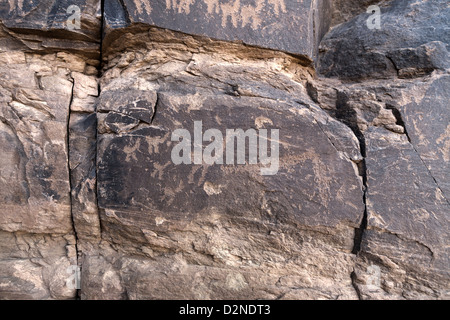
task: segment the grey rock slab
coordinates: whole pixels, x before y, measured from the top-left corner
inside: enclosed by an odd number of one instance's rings
[[[412,144],[423,162],[429,170],[431,175],[442,192],[448,203],[450,200],[450,107],[449,103],[450,97],[450,76],[445,74],[432,79],[426,84],[418,84],[410,88],[403,93],[404,99],[397,102],[397,107],[401,114],[407,132]]]
[[[20,33],[28,33],[43,34],[47,31],[49,31],[59,38],[64,37],[71,40],[78,40],[99,41],[101,18],[101,0],[79,0],[75,1],[67,0],[51,0],[31,1],[9,0],[3,1],[0,5],[0,19],[5,27],[12,29]],[[79,14],[80,26],[71,27],[75,22],[74,18]]]
[[[242,41],[247,44],[304,55],[312,59],[316,56],[318,44],[323,35],[328,29],[331,19],[331,1],[327,0],[312,1],[278,0],[258,0],[254,1],[246,0],[203,0],[173,1],[158,0],[154,1],[144,0],[129,0],[121,1],[105,1],[105,22],[106,32],[136,24],[144,24],[159,27],[190,34],[205,36],[216,39],[232,41]]]
[[[92,60],[91,64],[97,65],[100,54],[101,16],[101,0],[79,0],[75,1],[63,0],[26,1],[16,0],[9,0],[0,2],[0,47],[4,45],[10,47],[14,45],[28,51],[55,52],[63,50],[77,53]]]
[[[448,19],[450,12],[447,1],[443,0],[417,2],[406,0],[393,0],[380,5],[380,28],[369,28],[367,22],[371,17],[371,13],[364,12],[347,22],[337,26],[330,31],[321,42],[318,71],[326,77],[336,77],[348,79],[387,78],[397,76],[397,71],[392,61],[399,62],[406,53],[400,50],[406,48],[414,49],[427,43],[440,40],[446,48],[441,48],[441,52],[447,50],[450,43],[450,33],[448,27]],[[416,60],[426,61],[429,54],[426,50],[415,50]],[[448,54],[441,54],[437,55],[448,61]],[[448,62],[442,61],[437,65],[448,64]],[[428,63],[428,67],[435,68],[434,64]],[[419,65],[415,67],[423,67]]]
[[[390,132],[385,129],[371,127],[365,134],[367,149],[367,191],[366,195],[367,213],[367,229],[364,233],[355,271],[357,285],[361,297],[367,299],[404,299],[448,299],[449,271],[449,223],[450,205],[424,162],[406,136]],[[373,286],[374,276],[378,277]]]
[[[433,247],[444,248],[448,240],[450,206],[446,199],[419,155],[403,134],[399,135],[380,128],[370,128],[365,135],[366,139],[367,153],[366,163],[367,167],[367,181],[368,189],[367,196],[368,228],[376,228],[396,233],[417,241],[428,247],[433,251]]]

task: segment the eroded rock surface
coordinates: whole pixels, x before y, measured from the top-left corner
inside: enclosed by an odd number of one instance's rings
[[[449,10],[445,1],[334,1],[332,9],[330,1],[104,1],[18,1],[0,4],[0,299],[449,299],[450,132],[448,31],[445,22]],[[381,6],[381,29],[368,29],[368,5]],[[242,154],[227,133],[231,128],[247,133]],[[80,7],[80,28],[69,28],[71,12],[69,5]],[[325,35],[317,58],[318,43],[331,24],[334,28]],[[76,286],[79,266],[81,287]]]
[[[393,0],[380,2],[380,28],[368,28],[368,21],[373,13],[363,12],[347,22],[334,27],[326,36],[320,44],[321,57],[319,61],[319,72],[328,77],[337,77],[354,80],[361,79],[388,78],[397,74],[403,77],[415,77],[430,73],[434,70],[448,68],[450,35],[448,28],[448,19],[450,12],[447,0],[428,1]]]
[[[173,40],[171,33],[151,32],[134,35],[143,43],[148,43],[152,50],[140,47],[131,48],[112,59],[103,77],[98,107],[99,125],[98,150],[98,196],[103,238],[125,255],[119,259],[99,251],[99,256],[86,258],[91,269],[93,258],[123,281],[112,296],[127,294],[130,298],[304,298],[318,296],[326,298],[356,298],[350,279],[354,257],[352,253],[354,232],[363,218],[362,184],[355,162],[361,160],[358,141],[350,129],[327,115],[310,100],[304,85],[309,74],[291,58],[268,61],[245,53],[231,61],[226,47],[210,48],[185,36]],[[279,128],[279,163],[272,175],[261,175],[271,164],[228,164],[224,150],[221,164],[173,164],[170,154],[177,143],[170,138],[176,129],[185,129],[194,134],[194,124],[201,121],[202,132],[214,128],[225,135],[227,129],[255,130],[258,138],[274,139],[273,130]],[[324,261],[330,256],[339,268],[331,275],[312,261]],[[84,298],[108,298],[110,293],[87,290]],[[85,282],[95,281],[88,272]],[[167,269],[169,273],[170,282],[165,281]],[[158,43],[151,42],[152,37],[160,39]],[[299,68],[297,75],[289,68]],[[268,131],[263,138],[261,129]],[[338,285],[333,278],[341,279]],[[251,148],[257,147],[252,140]]]
[[[79,55],[80,47],[65,50],[68,39],[55,42],[50,47],[45,44],[59,36],[55,26],[46,28],[42,24],[49,13],[49,3],[39,5],[35,2],[22,7],[12,0],[1,8],[2,25],[0,31],[0,156],[0,199],[1,259],[1,284],[0,297],[10,299],[62,299],[75,298],[77,294],[76,286],[67,285],[71,272],[77,265],[77,242],[73,224],[73,213],[77,212],[71,197],[75,183],[71,183],[69,161],[70,148],[68,124],[77,117],[72,111],[95,110],[93,106],[98,89],[96,76],[98,61],[91,59],[95,47],[97,59],[99,55],[99,42],[89,45],[92,50]],[[81,6],[88,11],[94,7],[92,3]],[[93,187],[90,191],[90,197],[95,196]],[[93,131],[95,135],[95,114]]]
[[[318,43],[330,25],[331,17],[331,0],[309,0],[298,1],[284,0],[189,0],[185,1],[167,0],[150,1],[146,0],[128,0],[122,1],[114,0],[105,2],[106,24],[107,29],[122,28],[138,24],[145,24],[196,35],[206,36],[220,40],[237,41],[242,41],[247,44],[304,55],[311,58],[317,54]]]

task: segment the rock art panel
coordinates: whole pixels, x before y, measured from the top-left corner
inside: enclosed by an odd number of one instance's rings
[[[317,53],[318,43],[328,28],[331,18],[331,1],[327,0],[314,1],[310,0],[187,0],[180,1],[172,0],[158,0],[154,1],[142,0],[124,0],[121,5],[120,1],[107,1],[105,5],[106,19],[106,26],[110,28],[119,28],[140,23],[196,35],[200,35],[222,40],[235,41],[241,41],[247,44],[304,55],[313,58]]]

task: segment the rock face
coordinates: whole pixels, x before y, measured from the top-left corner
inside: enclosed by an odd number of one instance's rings
[[[356,7],[352,0],[328,1],[129,1],[83,1],[4,2],[0,9],[0,299],[436,299],[450,299],[449,237],[450,187],[449,37],[445,22],[449,9],[444,1],[360,1]],[[380,29],[368,29],[366,6],[381,5]]]
[[[415,77],[430,73],[436,69],[448,69],[450,35],[448,28],[448,19],[450,12],[447,1],[443,0],[417,2],[406,0],[394,0],[386,2],[380,9],[380,23],[379,28],[369,28],[374,19],[373,14],[365,12],[355,17],[346,23],[340,24],[327,34],[321,44],[321,57],[319,61],[319,70],[324,76],[355,80],[359,79],[390,78],[397,74],[401,77]]]
[[[82,0],[78,1],[62,0],[25,1],[20,0],[8,0],[0,3],[0,22],[5,27],[2,32],[7,32],[14,40],[18,40],[23,50],[30,50],[36,53],[64,50],[74,52],[87,57],[91,65],[99,59],[99,49],[102,13],[101,8],[101,0]],[[9,48],[17,47],[19,44],[11,46],[11,39],[2,39],[2,46]]]
[[[196,52],[200,44],[182,45],[189,40],[182,36],[177,43],[153,45],[150,71],[139,68],[148,57],[134,53],[141,48],[129,48],[117,59],[128,63],[110,64],[104,74],[97,112],[99,117],[98,155],[98,203],[102,228],[102,238],[111,243],[119,243],[128,254],[108,267],[122,280],[121,287],[114,295],[127,293],[130,298],[270,298],[282,297],[299,298],[318,295],[327,298],[356,296],[349,277],[353,262],[353,230],[359,226],[364,212],[360,179],[352,161],[360,159],[358,142],[349,128],[333,119],[313,104],[301,82],[292,80],[287,73],[261,70],[277,68],[277,64],[260,59],[242,58],[229,62],[225,47],[214,48],[214,55]],[[191,132],[194,149],[198,135],[213,129],[221,132],[226,147],[217,164],[205,159],[197,164],[175,164],[171,159],[176,143],[171,137],[176,128]],[[241,149],[225,136],[228,129],[254,130],[256,142],[250,139],[246,153],[278,150],[267,144],[267,139],[275,140],[274,131],[279,127],[278,164],[261,162],[238,165],[239,158],[228,158],[228,147],[237,154]],[[340,268],[333,276],[311,265],[312,261],[326,260],[330,254]],[[82,293],[83,298],[109,298],[110,290],[100,293],[96,290]],[[136,36],[151,44],[151,37],[170,37],[170,33],[156,35],[146,33]],[[100,261],[117,260],[117,255],[106,256],[100,251]],[[322,243],[310,247],[301,245],[309,242],[311,237]],[[165,281],[167,268],[174,283]],[[320,289],[315,287],[318,281],[324,284]],[[203,157],[212,156],[204,149]],[[119,78],[114,75],[119,71],[124,75]],[[86,281],[91,282],[93,275],[88,275]],[[341,278],[338,286],[333,277]],[[294,283],[303,289],[292,289]],[[178,62],[170,61],[177,54]],[[200,141],[210,139],[200,135]],[[196,285],[190,286],[193,277]],[[295,61],[286,61],[287,66]]]
[[[106,26],[111,29],[144,23],[150,25],[196,35],[200,35],[222,40],[237,41],[242,41],[247,44],[304,55],[311,57],[316,55],[318,43],[328,28],[331,17],[331,0],[306,0],[302,1],[276,0],[190,0],[183,1],[169,0],[158,0],[154,1],[144,0],[114,0],[106,2]]]
[[[76,264],[76,242],[73,232],[71,190],[68,161],[68,132],[67,127],[73,92],[77,86],[73,80],[87,68],[82,58],[69,53],[61,52],[53,54],[37,54],[14,50],[0,52],[1,62],[0,71],[2,75],[0,82],[1,105],[0,114],[1,160],[0,169],[2,186],[0,190],[2,204],[0,211],[0,225],[2,241],[2,271],[2,295],[12,298],[72,298],[76,290],[70,290],[65,286],[66,270],[71,264]],[[40,273],[50,273],[41,280]],[[53,286],[57,286],[58,290],[53,290]]]

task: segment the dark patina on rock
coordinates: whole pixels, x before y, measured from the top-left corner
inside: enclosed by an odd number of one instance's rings
[[[372,16],[370,12],[361,14],[353,19],[334,28],[326,35],[320,45],[319,72],[328,77],[338,77],[344,79],[387,78],[398,75],[405,77],[416,77],[437,69],[448,67],[450,35],[448,31],[448,18],[450,9],[446,0],[424,1],[415,2],[407,0],[393,0],[380,5],[380,28],[369,29],[367,22]]]
[[[101,0],[81,0],[77,1],[67,0],[31,0],[27,1],[13,0],[9,0],[0,2],[0,29],[3,28],[16,40],[20,41],[22,45],[30,50],[53,52],[60,50],[66,50],[77,53],[92,59],[98,59],[100,48],[101,20]],[[0,39],[0,48],[8,43]]]
[[[222,40],[237,41],[242,41],[247,44],[305,55],[311,58],[315,56],[320,39],[328,29],[331,18],[331,1],[327,0],[314,1],[310,0],[301,1],[297,0],[189,0],[185,1],[165,0],[129,0],[121,1],[115,0],[105,2],[105,24],[107,28],[121,28],[134,24],[145,24],[196,35],[200,35]]]
[[[158,220],[190,221],[218,214],[235,218],[263,221],[293,223],[304,225],[333,227],[341,223],[357,227],[362,217],[361,186],[351,161],[342,157],[330,139],[333,135],[333,124],[345,127],[329,118],[329,124],[319,124],[314,112],[296,103],[276,102],[261,98],[233,97],[229,95],[182,95],[162,92],[158,94],[157,112],[151,126],[142,122],[127,132],[125,126],[120,135],[104,133],[99,136],[98,167],[99,206],[102,210],[101,218],[107,229],[119,222],[133,228],[150,229],[161,228]],[[227,129],[255,130],[261,136],[261,129],[266,129],[268,138],[272,138],[272,130],[279,129],[279,168],[275,174],[264,175],[260,169],[269,165],[249,163],[248,152],[252,146],[246,141],[246,164],[238,164],[235,158],[232,164],[226,164],[225,138]],[[190,132],[194,145],[194,121],[202,121],[202,134],[209,129],[218,129],[223,134],[224,142],[223,164],[190,163],[174,164],[171,153],[177,142],[170,140],[175,129],[185,129]],[[101,104],[110,105],[110,109],[117,109],[110,101],[123,101],[127,92],[104,92]],[[105,125],[112,126],[113,118],[119,122],[118,126],[125,125],[120,117],[105,117],[99,116],[99,128]],[[203,149],[212,142],[204,141]],[[137,95],[133,90],[130,100]],[[234,148],[237,155],[237,144]],[[273,150],[268,146],[269,153]]]

